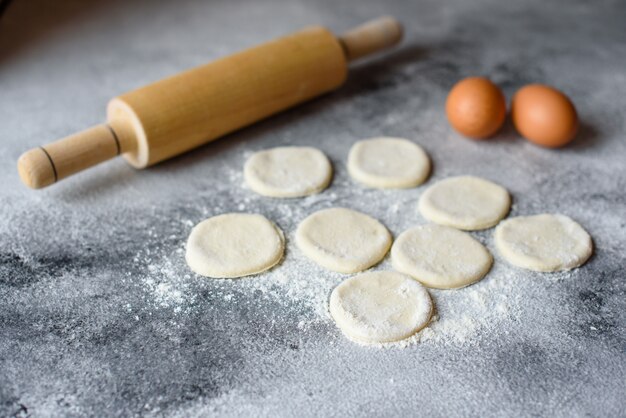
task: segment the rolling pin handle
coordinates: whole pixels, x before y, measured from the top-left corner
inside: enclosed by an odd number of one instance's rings
[[[402,39],[403,33],[403,28],[400,22],[392,17],[386,16],[365,23],[357,27],[346,32],[338,38],[343,47],[348,61],[353,61],[360,58],[396,45]]]
[[[22,154],[18,161],[18,172],[23,183],[29,187],[35,189],[43,188],[73,174],[119,155],[124,150],[116,134],[108,124],[100,124],[44,146],[32,149]]]

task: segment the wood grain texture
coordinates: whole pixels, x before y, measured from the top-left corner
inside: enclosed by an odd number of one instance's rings
[[[353,61],[371,54],[375,53],[393,46],[400,42],[403,36],[403,27],[394,17],[385,16],[365,23],[342,34],[340,40],[344,48],[348,61]]]
[[[112,126],[127,125],[134,129],[138,145],[136,150],[124,156],[135,167],[142,168],[182,153],[297,104],[339,87],[347,77],[347,62],[341,47],[334,35],[325,28],[316,26],[301,31],[184,72],[158,82],[122,95],[112,100],[108,107],[108,117]]]
[[[23,182],[28,186],[36,189],[44,187],[54,183],[75,173],[105,161],[119,155],[121,151],[119,143],[112,129],[105,124],[100,124],[41,147],[30,150],[23,154],[18,161],[18,171]]]

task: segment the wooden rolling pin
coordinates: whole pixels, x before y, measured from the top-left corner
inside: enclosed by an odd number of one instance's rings
[[[314,26],[176,75],[112,99],[107,107],[107,123],[98,125],[44,146],[27,151],[18,159],[18,172],[23,182],[33,189],[43,188],[82,170],[122,154],[131,165],[137,168],[144,168],[192,149],[283,110],[337,88],[343,84],[347,76],[348,62],[395,45],[402,39],[402,27],[394,18],[382,17],[350,30],[338,38],[324,27]]]

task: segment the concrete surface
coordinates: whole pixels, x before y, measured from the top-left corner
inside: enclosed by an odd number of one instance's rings
[[[68,1],[58,2],[13,0],[0,20],[0,179],[0,416],[508,416],[625,416],[626,406],[626,283],[626,127],[626,3],[618,1],[287,1]],[[298,222],[316,209],[346,205],[378,217],[396,235],[411,225],[424,222],[415,209],[422,187],[406,191],[369,191],[352,183],[344,167],[348,149],[355,140],[380,134],[407,137],[425,147],[435,163],[431,182],[451,175],[472,174],[495,180],[509,189],[515,199],[512,215],[552,212],[564,213],[581,223],[594,238],[596,253],[586,265],[569,273],[539,274],[512,268],[495,253],[490,230],[474,234],[496,255],[494,269],[483,281],[460,291],[432,291],[439,317],[416,346],[386,349],[362,347],[345,340],[324,311],[328,293],[344,276],[320,269],[303,257],[290,240]],[[311,23],[324,23],[337,32],[380,14],[396,15],[406,23],[406,40],[400,49],[357,65],[344,89],[144,172],[134,170],[118,159],[42,191],[30,191],[20,184],[14,165],[22,151],[102,121],[106,101],[116,94]],[[442,108],[447,90],[460,78],[479,73],[502,85],[508,98],[524,83],[541,82],[557,86],[573,98],[584,125],[574,144],[557,151],[541,149],[521,139],[508,127],[494,140],[478,143],[458,137],[447,125]],[[208,216],[231,211],[259,212],[275,220],[289,237],[286,261],[266,274],[234,281],[207,280],[191,274],[183,260],[184,243],[192,226]],[[258,197],[242,186],[241,167],[250,152],[280,144],[316,145],[331,157],[337,174],[330,190],[311,198],[280,201]]]

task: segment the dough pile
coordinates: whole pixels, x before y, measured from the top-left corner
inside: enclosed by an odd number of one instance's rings
[[[186,251],[186,262],[194,272],[203,276],[215,278],[234,278],[258,273],[266,270],[277,264],[282,258],[284,251],[284,239],[282,231],[270,221],[261,215],[252,214],[231,213],[212,217],[200,223],[193,228],[187,242]]]
[[[246,161],[244,168],[244,177],[247,184],[252,190],[264,196],[284,198],[300,197],[318,193],[327,187],[332,177],[332,167],[327,157],[319,150],[309,147],[278,147],[271,149],[257,152]]]
[[[357,181],[369,187],[378,188],[411,188],[423,183],[429,175],[431,166],[429,157],[422,148],[409,140],[397,138],[382,137],[358,141],[352,147],[349,153],[347,167],[350,175]]]
[[[418,207],[420,212],[424,217],[432,222],[464,230],[477,230],[489,228],[495,225],[506,216],[510,208],[510,197],[506,189],[492,182],[474,176],[462,176],[443,179],[426,190],[419,199]]]
[[[572,269],[580,266],[585,263],[592,254],[593,246],[591,238],[587,232],[577,223],[568,217],[560,214],[543,214],[534,216],[516,217],[502,222],[496,229],[494,235],[496,247],[507,261],[516,266],[536,271],[549,272]]]
[[[360,274],[344,281],[333,290],[330,299],[329,309],[332,316],[338,326],[348,338],[361,343],[382,343],[398,341],[408,338],[427,325],[431,317],[433,309],[432,302],[427,290],[416,281],[400,273],[389,271],[380,271]]]
[[[384,225],[372,217],[353,210],[342,208],[331,208],[316,212],[311,215],[301,222],[296,231],[296,244],[305,255],[321,266],[340,273],[353,273],[362,271],[379,262],[389,250],[392,240],[391,235]]]
[[[412,228],[402,233],[394,242],[391,252],[393,268],[413,277],[425,285],[432,288],[447,289],[464,287],[483,278],[490,269],[493,261],[492,256],[483,245],[466,233],[449,227],[431,224],[427,224]]]

